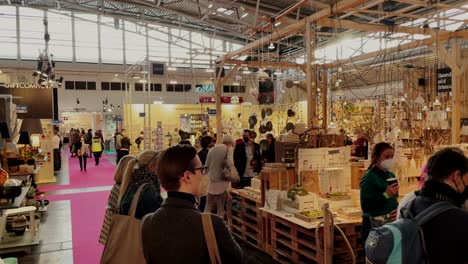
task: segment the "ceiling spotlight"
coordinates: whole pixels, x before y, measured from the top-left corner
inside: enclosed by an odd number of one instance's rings
[[[140,79],[140,77],[138,76],[134,76],[133,79]]]
[[[175,67],[168,67],[167,70],[170,71],[175,71],[178,69]]]
[[[207,71],[205,72],[212,73],[215,71],[213,69],[209,68],[205,70]]]
[[[235,82],[231,84],[234,86],[239,86],[241,84],[239,82]]]
[[[118,76],[117,72],[114,76],[114,77],[118,77]]]
[[[178,83],[177,80],[172,80],[168,83],[173,84],[177,84]]]
[[[275,47],[273,43],[270,43],[269,47],[267,47],[271,50],[276,48]]]
[[[281,25],[282,22],[277,22],[273,25],[276,27],[280,25]]]
[[[213,4],[211,2],[208,6],[208,8],[212,8],[213,6]]]
[[[241,73],[246,74],[251,74],[251,71],[247,69],[248,70],[245,70]]]
[[[422,111],[428,111],[429,109],[425,104],[422,109]]]
[[[2,72],[4,71],[0,70],[0,74],[4,73]]]
[[[437,97],[435,101],[433,104],[433,106],[440,106],[441,104],[441,103]]]
[[[241,17],[242,18],[244,18],[248,16],[249,14],[248,13],[244,13]]]

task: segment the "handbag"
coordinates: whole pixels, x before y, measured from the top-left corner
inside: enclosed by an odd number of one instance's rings
[[[225,178],[231,182],[234,183],[236,183],[240,181],[240,178],[238,174],[234,174],[231,169],[227,164],[227,156],[229,149],[228,147],[224,158],[224,165],[222,169],[222,172]]]
[[[101,259],[101,264],[116,264],[139,263],[146,263],[143,251],[141,233],[141,220],[136,218],[135,217],[136,208],[142,191],[146,183],[139,187],[133,198],[128,215],[115,214],[112,219],[107,240]]]
[[[202,216],[202,223],[206,242],[211,264],[222,264],[215,235],[212,223],[211,214],[212,213],[203,213]]]

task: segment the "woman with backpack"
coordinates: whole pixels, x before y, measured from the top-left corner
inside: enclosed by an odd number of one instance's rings
[[[381,225],[387,222],[396,220],[396,211],[398,204],[397,200],[399,187],[395,176],[391,171],[394,166],[394,150],[392,146],[384,141],[375,145],[372,151],[371,164],[368,170],[363,177],[360,183],[360,198],[363,215],[361,233],[363,241],[367,239],[370,229]]]
[[[95,165],[99,165],[99,161],[102,154],[103,148],[103,143],[101,138],[96,131],[94,138],[93,136],[91,150],[93,153],[95,161]]]

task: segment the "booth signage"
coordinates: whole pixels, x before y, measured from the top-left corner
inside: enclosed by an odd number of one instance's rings
[[[442,69],[437,69],[437,91],[438,93],[443,92],[448,92],[452,91],[452,72],[450,68],[440,68]]]
[[[19,113],[27,113],[28,111],[28,106],[26,105],[17,105],[16,108],[16,112]]]
[[[50,85],[42,86],[36,83],[5,83],[3,84],[5,88],[14,89],[12,88],[29,89],[46,89],[50,88]]]
[[[243,102],[243,97],[233,96],[225,96],[221,97],[221,103],[224,104],[239,104]],[[214,103],[216,102],[214,97],[199,97],[199,103]]]
[[[208,109],[207,113],[208,111],[208,115],[215,116],[216,114],[216,109]]]
[[[139,113],[139,117],[145,117],[145,113],[144,112],[140,112],[142,113]]]

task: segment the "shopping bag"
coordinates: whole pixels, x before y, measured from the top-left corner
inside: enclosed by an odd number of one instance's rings
[[[141,220],[136,218],[135,219],[135,214],[141,192],[146,184],[142,184],[134,195],[128,215],[115,214],[112,219],[107,240],[101,259],[101,264],[113,264],[146,263],[143,251],[141,233]]]

